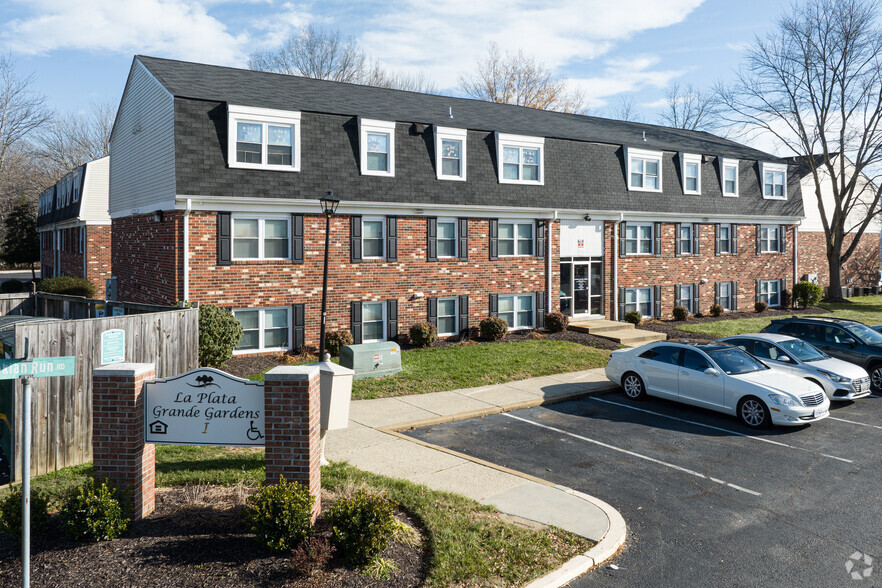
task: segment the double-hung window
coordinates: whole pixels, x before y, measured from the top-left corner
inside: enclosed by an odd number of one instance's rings
[[[457,221],[454,219],[439,219],[437,222],[437,253],[438,257],[450,258],[457,257]]]
[[[237,352],[276,350],[289,348],[289,332],[290,310],[286,308],[263,308],[261,309],[250,309],[234,310],[233,314],[243,328],[243,335],[237,347]]]
[[[532,221],[500,221],[498,227],[498,248],[500,256],[534,256],[534,246],[533,233],[534,225]]]
[[[653,224],[649,223],[634,223],[628,222],[625,226],[625,255],[646,254],[653,254]],[[691,225],[683,225],[688,227]]]
[[[385,257],[385,219],[381,217],[364,217],[362,220],[362,236],[363,258],[381,258]]]
[[[732,310],[732,293],[731,282],[722,282],[717,284],[718,294],[716,303],[725,310]]]
[[[300,171],[300,112],[276,110],[232,105],[228,105],[228,166],[234,168],[259,169],[267,169],[283,171]]]
[[[739,194],[739,187],[738,174],[739,164],[738,160],[722,158],[719,158],[721,179],[722,195],[728,197],[737,197]]]
[[[290,217],[259,217],[239,216],[233,215],[232,220],[232,260],[261,259],[290,259],[289,235],[290,225]]]
[[[732,239],[732,225],[728,224],[720,224],[718,228],[717,242],[717,249],[720,254],[732,254],[732,245],[731,247]]]
[[[625,148],[627,166],[628,188],[633,191],[649,191],[662,192],[662,152],[651,151],[629,148]]]
[[[466,159],[467,133],[466,129],[461,129],[436,126],[434,130],[436,163],[436,175],[439,180],[466,180]]]
[[[439,336],[448,336],[457,334],[457,312],[458,298],[439,298],[437,301],[437,331]]]
[[[521,295],[500,295],[498,299],[498,316],[506,321],[509,326],[509,330],[517,329],[534,328],[533,295],[529,294]]]
[[[785,164],[776,164],[761,162],[760,164],[763,183],[763,199],[779,199],[783,200],[787,198],[786,189],[786,171],[787,169]]]
[[[759,284],[759,300],[766,303],[770,307],[775,307],[780,306],[780,280],[761,280]]]
[[[692,225],[687,223],[679,224],[679,233],[677,236],[677,249],[681,255],[690,255],[694,252],[692,246],[693,242]]]
[[[498,179],[500,183],[509,183],[539,185],[544,185],[544,138],[496,133],[496,139],[497,145]]]
[[[641,288],[625,288],[624,309],[626,313],[632,311],[638,311],[643,316],[652,316],[652,288],[647,287]]]
[[[378,302],[362,302],[362,333],[363,343],[382,341],[386,340],[385,327],[386,323],[385,319],[386,305],[383,301]]]
[[[696,154],[680,153],[681,171],[683,179],[683,188],[684,194],[701,194],[701,175],[700,177],[702,156]]]
[[[689,313],[694,313],[692,301],[693,299],[693,286],[690,284],[676,285],[676,295],[675,300],[677,306],[685,307]]]
[[[760,233],[759,238],[759,249],[760,253],[780,252],[780,244],[779,225],[761,225],[759,228]]]
[[[394,177],[395,163],[395,149],[394,138],[395,122],[365,119],[359,118],[360,152],[360,166],[362,175],[369,175]]]

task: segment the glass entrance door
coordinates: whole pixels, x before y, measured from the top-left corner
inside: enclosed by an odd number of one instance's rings
[[[574,299],[573,304],[574,314],[584,314],[590,311],[589,305],[590,297],[590,264],[574,264],[574,282],[573,286]]]
[[[603,263],[601,258],[583,258],[575,260],[571,258],[562,260],[560,268],[561,293],[560,298],[561,312],[570,316],[585,315],[603,315]]]

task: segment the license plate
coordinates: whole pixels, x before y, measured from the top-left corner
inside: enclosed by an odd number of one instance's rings
[[[825,416],[828,414],[828,410],[815,410],[813,413],[813,417],[817,419]]]

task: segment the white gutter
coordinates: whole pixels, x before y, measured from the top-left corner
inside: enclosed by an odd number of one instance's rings
[[[793,270],[793,285],[797,284],[799,280],[798,259],[798,241],[799,227],[803,221],[801,220],[793,226],[795,227],[794,234],[793,243],[793,261],[794,265]],[[792,292],[792,285],[791,290]]]
[[[619,252],[617,251],[619,241],[618,237],[618,233],[620,225],[624,220],[624,213],[620,213],[620,218],[613,223],[612,247],[613,251],[612,260],[612,311],[610,315],[615,320],[621,320],[621,317],[618,317],[618,302],[617,298],[618,294],[617,277],[617,261]]]
[[[183,234],[183,301],[189,301],[189,216],[192,209],[192,203],[189,197],[186,201],[186,207],[184,215]]]

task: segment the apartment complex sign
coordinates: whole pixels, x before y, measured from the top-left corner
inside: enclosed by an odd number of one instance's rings
[[[264,392],[262,383],[244,380],[215,369],[202,368],[171,378],[145,383],[145,442],[157,444],[214,445],[221,446],[264,446]]]

